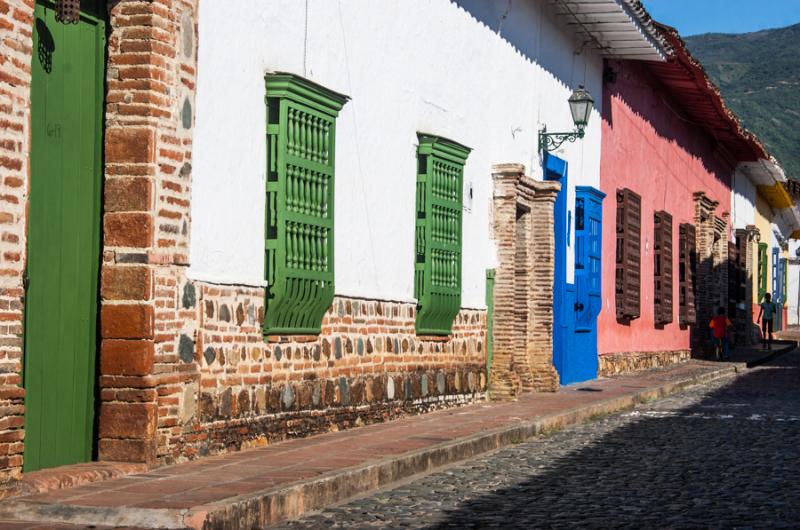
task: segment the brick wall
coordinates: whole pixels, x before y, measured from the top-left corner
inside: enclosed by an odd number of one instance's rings
[[[302,436],[384,420],[401,415],[480,399],[485,391],[486,311],[463,311],[457,316],[451,338],[428,338],[415,336],[415,304],[337,297],[324,318],[321,335],[305,337],[272,337],[266,342],[262,336],[263,288],[224,286],[187,280],[180,269],[161,269],[156,275],[156,348],[154,372],[159,378],[158,392],[157,461],[169,463],[201,455],[273,442],[287,437]]]
[[[181,380],[181,375],[156,371],[156,343],[172,338],[171,331],[160,319],[156,279],[161,269],[182,268],[188,264],[188,247],[192,132],[196,58],[195,0],[124,0],[110,5],[110,36],[108,45],[107,94],[105,142],[104,250],[101,277],[101,318],[99,459],[154,463],[156,456],[156,435],[159,387]]]
[[[697,272],[695,280],[697,322],[692,331],[692,349],[703,349],[708,343],[708,324],[720,306],[727,307],[728,273],[728,213],[723,213],[721,217],[714,214],[719,203],[711,199],[703,192],[694,192],[697,264]]]
[[[33,4],[32,0],[0,0],[0,411],[0,484],[18,478],[21,472],[24,430],[24,391],[21,387],[23,312],[24,298],[23,279],[25,248],[26,207],[29,171],[28,159],[30,130],[29,125]]]
[[[554,251],[553,230],[540,227],[553,227],[553,208],[560,184],[553,182],[538,182],[524,176],[524,166],[517,164],[494,165],[493,232],[498,251],[498,267],[495,274],[494,300],[493,357],[490,388],[493,399],[510,399],[523,390],[552,391],[558,389],[558,377],[552,362],[552,342]]]
[[[187,280],[191,187],[191,158],[196,59],[196,0],[122,0],[110,3],[105,128],[105,159],[100,314],[98,452],[99,459],[159,464],[219,451],[369,422],[480,398],[485,390],[486,311],[461,311],[449,339],[417,337],[414,332],[414,304],[337,298],[326,316],[322,336],[264,340],[261,333],[264,294],[261,288],[221,286]],[[0,408],[0,484],[20,478],[23,452],[24,392],[20,386],[24,295],[23,284],[28,169],[32,0],[0,0],[0,186]]]

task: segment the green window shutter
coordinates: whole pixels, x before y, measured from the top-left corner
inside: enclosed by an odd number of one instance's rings
[[[416,324],[416,333],[422,335],[447,335],[451,333],[453,321],[461,306],[462,213],[463,171],[470,149],[454,142],[435,136],[419,134],[416,206],[416,252],[414,294],[418,301]]]
[[[264,334],[319,334],[322,319],[334,296],[334,164],[336,116],[348,98],[299,77],[289,74],[275,74],[266,76],[267,128],[267,163],[265,245],[265,269],[267,282],[264,323]]]
[[[768,247],[767,243],[759,243],[758,252],[759,250],[758,259],[758,303],[763,302],[764,296],[767,291]]]

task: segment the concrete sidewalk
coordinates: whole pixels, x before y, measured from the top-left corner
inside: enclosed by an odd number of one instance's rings
[[[731,362],[744,364],[750,368],[763,364],[791,351],[797,347],[797,342],[794,340],[774,340],[770,348],[765,348],[761,345],[754,345],[750,347],[736,348],[731,352]]]
[[[677,366],[564,387],[556,394],[527,394],[513,402],[476,404],[334,433],[283,442],[268,447],[211,457],[109,480],[7,500],[0,503],[0,528],[26,528],[41,527],[56,528],[55,523],[104,527],[224,529],[257,528],[298,516],[416,475],[508,445],[545,432],[556,430],[722,377],[731,376],[744,369],[745,364],[693,361]]]

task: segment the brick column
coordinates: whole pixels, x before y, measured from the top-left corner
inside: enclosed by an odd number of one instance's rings
[[[695,280],[697,322],[692,328],[692,338],[691,342],[693,347],[702,347],[707,341],[707,326],[718,305],[720,291],[717,283],[719,274],[716,268],[719,261],[718,241],[715,241],[716,230],[716,218],[713,213],[719,203],[711,199],[703,192],[694,192],[697,266]]]
[[[737,317],[734,322],[735,331],[737,344],[747,345],[752,343],[753,301],[753,279],[755,268],[754,256],[757,256],[757,244],[758,230],[754,225],[749,225],[744,229],[736,229],[735,234],[736,239],[742,242],[740,252],[744,254],[740,258],[744,265],[744,272],[746,279],[745,284],[744,297],[742,301],[744,308],[737,311]]]
[[[728,259],[729,255],[728,238],[728,226],[729,214],[726,212],[721,215],[714,218],[714,239],[715,243],[714,250],[715,289],[716,299],[715,306],[712,310],[715,316],[718,307],[728,307],[728,282],[729,270]]]
[[[157,348],[160,339],[174,344],[177,334],[171,331],[160,337],[155,323],[163,319],[154,296],[158,268],[184,267],[188,261],[191,136],[195,80],[196,2],[187,0],[121,0],[110,7],[110,35],[108,53],[105,157],[104,246],[101,286],[101,311],[99,459],[155,463],[161,386],[170,375],[159,375]]]
[[[493,354],[489,388],[490,396],[494,399],[507,399],[515,397],[521,390],[521,382],[514,365],[514,352],[518,349],[517,338],[515,331],[516,316],[515,311],[515,273],[517,196],[516,183],[524,171],[524,166],[515,164],[497,165],[493,169],[494,192],[493,199],[493,227],[499,265],[495,271],[494,302]]]
[[[551,182],[539,182],[524,177],[521,182],[535,191],[532,201],[531,217],[532,229],[531,291],[529,300],[530,314],[528,333],[528,346],[527,350],[534,379],[534,391],[557,391],[559,384],[559,376],[553,364],[553,296],[555,253],[554,230],[554,206],[561,183]]]
[[[0,407],[4,411],[0,418],[0,485],[20,478],[23,458],[24,418],[24,391],[21,385],[23,338],[23,314],[24,300],[23,273],[25,269],[26,207],[28,194],[30,133],[30,69],[32,48],[33,2],[28,0],[1,0],[0,5],[0,129]]]
[[[499,264],[496,270],[494,300],[494,350],[489,393],[493,399],[511,399],[521,391],[552,391],[558,387],[557,374],[552,364],[552,328],[554,256],[553,207],[560,184],[551,182],[538,182],[524,176],[524,166],[517,164],[494,165],[493,225]]]

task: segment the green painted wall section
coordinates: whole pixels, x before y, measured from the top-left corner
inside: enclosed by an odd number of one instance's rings
[[[265,271],[267,281],[264,326],[264,335],[299,334],[319,334],[323,315],[334,299],[334,225],[335,129],[336,117],[348,98],[304,79],[286,73],[266,76],[267,128],[267,155]]]
[[[493,347],[494,301],[495,269],[487,269],[486,274],[486,295],[485,293],[487,308],[487,375],[489,375],[491,371],[491,367],[493,356]]]
[[[33,33],[34,53],[32,62],[30,179],[24,367],[26,395],[24,470],[28,471],[90,460],[92,455],[95,381],[97,294],[100,245],[100,203],[102,179],[102,123],[105,52],[105,24],[101,19],[85,14],[78,25],[64,25],[55,21],[52,3],[36,3]]]
[[[768,282],[768,245],[765,243],[759,243],[758,250],[758,294],[758,303],[763,302],[765,293],[767,292]]]
[[[460,310],[461,296],[462,224],[463,171],[470,149],[454,142],[433,135],[419,134],[417,186],[416,195],[416,249],[414,294],[418,301],[416,324],[416,333],[422,335],[447,335],[451,333],[453,320]]]

